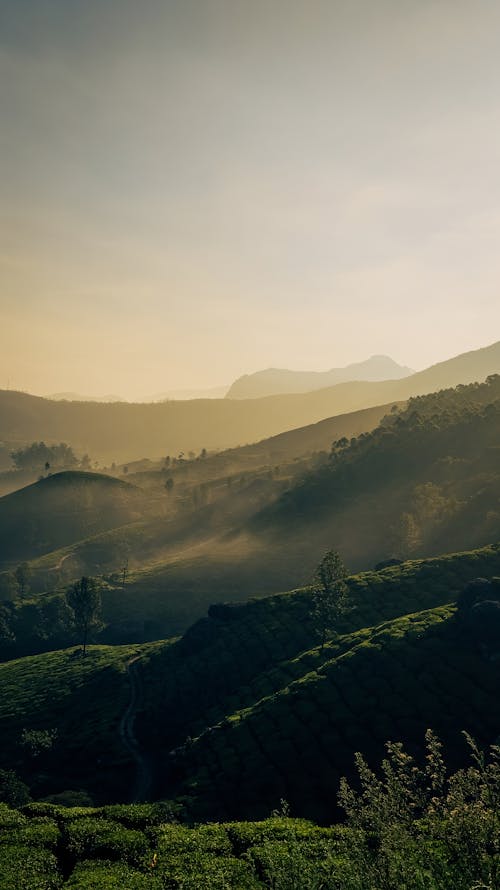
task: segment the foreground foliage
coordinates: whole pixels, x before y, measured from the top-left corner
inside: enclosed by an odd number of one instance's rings
[[[290,818],[286,803],[266,821],[203,824],[192,828],[173,822],[174,811],[166,804],[108,806],[100,808],[67,808],[44,804],[31,804],[17,810],[0,803],[0,889],[7,890],[55,890],[64,886],[76,890],[214,890],[271,888],[277,890],[436,890],[496,890],[500,885],[500,748],[492,745],[489,757],[483,755],[469,736],[472,765],[447,777],[439,740],[428,730],[425,765],[417,765],[400,744],[389,743],[379,778],[357,754],[358,780],[356,790],[342,781],[339,799],[348,819],[345,825],[322,828],[304,820]]]

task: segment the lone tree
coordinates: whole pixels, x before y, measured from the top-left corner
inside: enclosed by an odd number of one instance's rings
[[[316,571],[313,581],[312,616],[316,630],[321,640],[321,650],[323,650],[328,634],[333,631],[340,617],[349,609],[348,588],[345,580],[348,576],[348,572],[338,552],[330,549],[322,559]]]
[[[66,600],[74,615],[74,624],[78,632],[81,636],[83,645],[83,657],[85,657],[88,637],[90,631],[97,628],[101,625],[100,617],[101,599],[98,587],[94,578],[84,577],[66,592]]]
[[[31,575],[31,570],[28,563],[24,562],[17,567],[14,573],[17,582],[20,596],[24,596],[29,588],[29,582]]]

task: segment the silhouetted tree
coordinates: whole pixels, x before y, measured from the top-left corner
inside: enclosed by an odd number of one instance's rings
[[[94,579],[85,576],[66,592],[66,600],[74,615],[74,624],[82,639],[83,651],[83,655],[85,658],[88,636],[90,631],[100,626],[100,617],[101,599],[98,587]]]
[[[128,557],[127,557],[122,568],[122,590],[124,593],[129,570],[129,562]]]

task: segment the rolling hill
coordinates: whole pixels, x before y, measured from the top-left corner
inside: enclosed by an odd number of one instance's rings
[[[402,380],[379,382],[350,382],[303,394],[288,394],[256,399],[208,399],[149,404],[107,404],[53,401],[11,391],[0,391],[0,423],[4,441],[66,441],[74,448],[109,462],[118,462],[149,456],[176,454],[180,451],[227,448],[255,441],[335,415],[399,401],[446,387],[478,381],[500,371],[500,342],[491,346],[453,358]]]
[[[453,550],[480,547],[500,539],[500,481],[498,455],[500,428],[500,377],[486,382],[413,399],[403,411],[392,412],[372,433],[364,433],[349,443],[346,437],[337,440],[333,456],[284,464],[226,477],[227,461],[240,459],[227,454],[183,464],[176,469],[177,512],[154,515],[152,511],[173,503],[162,490],[164,476],[160,470],[146,474],[159,491],[147,490],[149,515],[46,553],[32,563],[32,602],[18,603],[7,617],[0,650],[4,658],[70,643],[59,620],[50,619],[52,598],[43,596],[44,591],[63,593],[69,583],[81,574],[104,575],[105,642],[133,642],[180,634],[216,600],[262,596],[308,583],[325,550],[337,548],[352,571],[365,569],[387,559],[429,556]],[[129,572],[124,589],[118,572],[128,558]],[[263,443],[264,455],[271,445]],[[298,430],[299,437],[310,433]]]
[[[22,560],[27,560],[100,532],[137,519],[143,515],[146,507],[143,491],[134,486],[107,475],[78,471],[67,471],[53,474],[26,487],[0,498],[0,565],[7,566]]]

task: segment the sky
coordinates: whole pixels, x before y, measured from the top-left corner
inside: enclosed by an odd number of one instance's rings
[[[142,398],[170,389],[213,387],[268,366],[323,370],[382,353],[416,369],[500,339],[500,3],[491,0],[152,0],[0,0],[0,386],[42,394],[64,391]]]

